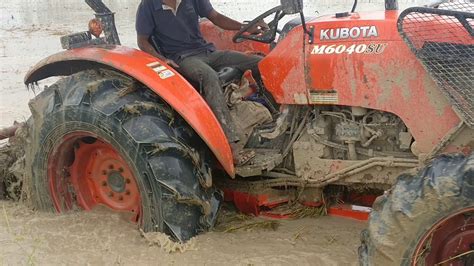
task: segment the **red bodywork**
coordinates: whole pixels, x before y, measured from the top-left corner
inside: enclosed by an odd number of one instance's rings
[[[270,51],[270,45],[247,41],[238,45],[232,42],[233,32],[224,31],[214,27],[208,20],[202,23],[203,35],[220,49],[230,49],[267,55],[260,63],[260,70],[266,87],[279,104],[357,106],[389,112],[398,115],[407,126],[416,141],[416,150],[420,153],[428,153],[434,149],[447,134],[460,124],[460,119],[427,72],[399,35],[397,26],[398,11],[381,11],[361,14],[355,13],[345,18],[336,18],[332,16],[321,17],[308,22],[307,26],[315,31],[314,42],[311,42],[301,26],[295,28]],[[75,62],[79,62],[77,68],[82,69],[92,68],[93,64],[112,67],[135,78],[150,88],[165,100],[189,123],[208,145],[229,175],[235,175],[231,151],[223,131],[214,115],[204,100],[188,82],[172,69],[175,76],[162,80],[147,64],[155,62],[164,63],[143,52],[129,48],[113,46],[109,47],[94,47],[71,50],[54,55],[42,61],[29,72],[24,83],[30,83],[50,76],[66,74],[57,69],[72,69]],[[374,26],[377,30],[377,36],[350,38],[341,38],[333,40],[320,40],[322,30],[361,27]],[[340,52],[339,46],[351,47],[361,45],[369,46],[377,45],[384,47],[374,52]],[[314,49],[323,46],[333,47],[330,53],[323,49]]]
[[[407,45],[401,38],[396,27],[398,12],[392,11],[366,14],[345,19],[325,18],[323,23],[315,21],[310,24],[318,28],[332,28],[339,24],[341,28],[346,25],[359,26],[374,25],[378,30],[378,38],[360,39],[356,42],[347,40],[346,44],[380,44],[385,46],[385,50],[379,54],[325,55],[319,55],[311,56],[312,46],[306,46],[305,50],[307,71],[305,77],[307,86],[306,93],[310,98],[313,91],[336,90],[338,94],[338,104],[342,105],[359,106],[393,113],[400,117],[408,128],[416,141],[416,149],[421,153],[428,153],[439,143],[444,136],[460,123],[459,118],[437,86]],[[324,41],[319,41],[319,35],[320,31],[316,31],[316,44],[322,45]],[[329,41],[327,45],[345,43],[340,41]]]
[[[208,20],[203,20],[200,24],[202,33],[204,38],[209,42],[213,43],[217,49],[222,50],[231,50],[238,51],[246,53],[255,53],[265,55],[270,52],[270,45],[258,42],[251,41],[247,41],[242,43],[233,43],[232,39],[236,32],[237,31],[229,31],[223,30],[217,27],[211,22]]]
[[[355,13],[345,18],[336,18],[332,16],[319,17],[307,23],[308,28],[315,30],[314,42],[310,43],[308,36],[304,34],[301,26],[295,28],[260,62],[260,68],[265,85],[277,102],[281,104],[358,106],[393,113],[400,117],[407,126],[416,141],[416,148],[419,153],[428,153],[454,128],[461,122],[448,101],[407,45],[401,38],[397,30],[398,11],[380,11],[360,14]],[[377,36],[321,40],[321,30],[361,27],[374,26],[377,31]],[[231,35],[221,33],[216,41],[219,49],[232,49],[236,46],[231,41]],[[344,52],[350,47],[363,47],[365,46],[379,47],[379,51],[351,52]],[[243,42],[247,45],[242,51],[254,46],[255,51],[261,51],[261,47],[251,42]],[[313,50],[320,52],[317,48],[324,46],[332,48],[312,55]],[[444,40],[456,42],[460,40]],[[346,50],[341,51],[342,45]]]
[[[94,64],[98,64],[111,67],[133,77],[151,89],[177,111],[206,143],[214,154],[219,162],[229,175],[234,176],[235,172],[231,151],[225,135],[218,121],[205,101],[197,91],[180,75],[175,71],[168,67],[175,75],[166,79],[162,79],[153,69],[147,65],[158,62],[162,65],[166,66],[166,64],[144,52],[135,49],[118,46],[110,46],[106,47],[93,47],[70,50],[53,55],[40,62],[29,71],[25,78],[26,84],[52,76],[64,74],[64,68],[75,68],[76,70],[94,67]]]

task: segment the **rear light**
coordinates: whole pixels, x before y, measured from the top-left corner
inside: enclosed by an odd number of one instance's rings
[[[102,34],[103,30],[103,28],[101,22],[97,19],[91,19],[88,24],[89,30],[90,33],[97,38]]]

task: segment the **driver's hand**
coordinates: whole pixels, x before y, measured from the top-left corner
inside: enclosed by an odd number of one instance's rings
[[[156,55],[157,57],[158,58],[163,61],[170,66],[176,69],[177,68],[179,68],[179,66],[176,62],[161,55]]]
[[[169,65],[176,69],[179,68],[179,65],[174,61],[170,59],[166,59],[165,62]]]
[[[253,34],[259,34],[269,30],[269,27],[267,23],[266,23],[262,20],[260,20],[253,26],[247,30],[248,33]]]

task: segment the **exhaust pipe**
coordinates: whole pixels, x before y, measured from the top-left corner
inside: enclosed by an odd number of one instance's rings
[[[398,0],[385,0],[385,10],[397,10],[399,9],[398,4]]]

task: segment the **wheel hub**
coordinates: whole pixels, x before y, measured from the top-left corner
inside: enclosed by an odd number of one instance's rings
[[[107,179],[108,181],[108,185],[111,189],[113,191],[118,193],[122,193],[125,192],[126,184],[125,178],[118,172],[114,171],[109,174]],[[102,184],[105,185],[107,185],[107,183]]]
[[[418,265],[422,260],[427,265],[434,265],[442,263],[444,265],[466,265],[466,261],[472,261],[474,253],[473,249],[474,245],[474,208],[469,208],[449,216],[443,219],[431,227],[418,244],[412,260],[412,265]]]
[[[64,137],[62,142],[55,150],[57,151],[48,162],[50,186],[53,197],[56,207],[59,211],[64,208],[60,198],[62,197],[69,199],[66,205],[66,209],[72,209],[71,199],[75,197],[79,206],[86,210],[91,210],[97,205],[104,205],[115,211],[125,212],[129,212],[133,214],[132,220],[138,221],[140,210],[140,194],[138,184],[132,171],[127,163],[111,144],[100,140],[90,141],[90,137],[79,133],[74,133]],[[66,166],[62,158],[68,149],[74,153],[72,165]],[[85,137],[89,137],[89,141],[85,142],[83,141]]]

